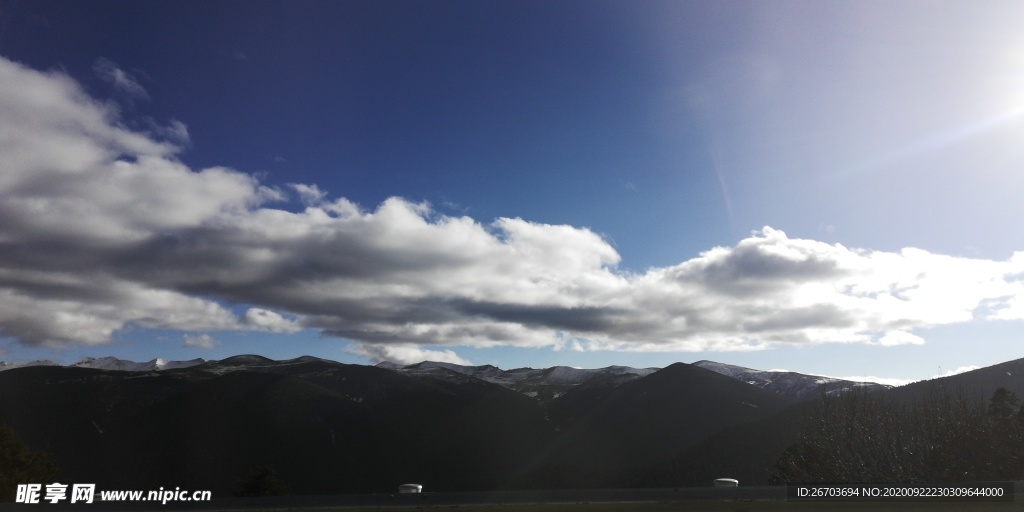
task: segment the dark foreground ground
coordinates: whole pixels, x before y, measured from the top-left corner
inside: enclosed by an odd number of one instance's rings
[[[996,502],[974,501],[946,501],[941,499],[821,501],[799,501],[787,499],[785,487],[696,488],[656,489],[529,491],[358,495],[249,498],[225,498],[203,503],[137,503],[49,504],[0,504],[0,511],[40,510],[71,511],[194,510],[208,512],[239,512],[250,511],[267,512],[290,511],[325,512],[414,511],[491,512],[539,512],[716,511],[881,511],[920,512],[929,511],[991,511],[1024,510],[1024,483],[1018,481],[1014,486],[1013,501]]]

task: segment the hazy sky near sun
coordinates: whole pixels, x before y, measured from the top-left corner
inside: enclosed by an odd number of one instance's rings
[[[181,359],[259,353],[276,359],[308,354],[348,362],[441,360],[502,366],[657,366],[706,359],[764,369],[911,379],[1019,358],[1024,311],[1024,39],[1024,5],[1017,2],[624,2],[576,1],[117,2],[87,1],[0,2],[0,341],[4,359],[52,358],[70,362],[82,355]]]

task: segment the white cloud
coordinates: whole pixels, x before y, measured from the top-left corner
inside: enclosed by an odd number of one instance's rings
[[[425,361],[444,362],[468,366],[472,366],[472,363],[460,357],[451,350],[424,349],[418,346],[409,344],[398,344],[390,345],[368,344],[361,343],[350,346],[347,352],[367,358],[374,364],[384,361],[388,361],[405,365],[413,364]]]
[[[190,142],[190,135],[186,124],[178,120],[172,119],[167,126],[162,128],[160,132],[162,135],[172,142],[178,144],[186,144]]]
[[[302,329],[294,321],[290,320],[275,312],[259,308],[249,308],[244,315],[245,321],[249,324],[265,331],[284,333],[296,332]]]
[[[949,370],[943,373],[934,376],[931,378],[938,378],[947,377],[980,369],[980,367],[975,365],[968,365],[959,367],[953,370]]]
[[[215,347],[217,343],[212,337],[207,334],[191,335],[186,334],[183,338],[183,346],[189,348],[194,348],[211,349]]]
[[[312,185],[292,183],[288,185],[295,190],[299,195],[301,201],[305,204],[311,206],[316,206],[321,204],[326,196],[326,192],[321,190],[318,186]]]
[[[78,343],[89,344],[102,344],[110,342],[114,333],[130,324],[145,328],[189,330],[230,330],[244,327],[230,313],[215,302],[170,291],[145,287],[100,276],[75,278],[57,275],[50,276],[13,271],[5,267],[0,274],[0,331],[25,343],[54,346]]]
[[[916,380],[901,379],[869,376],[852,376],[850,377],[836,377],[841,379],[858,382],[874,382],[894,386],[900,386],[916,382]],[[928,378],[933,379],[956,375],[979,369],[978,365],[961,366],[954,370],[950,370],[940,374]]]
[[[878,340],[877,344],[884,346],[890,346],[907,345],[911,344],[916,345],[921,345],[925,343],[924,339],[916,335],[907,332],[905,331],[897,330],[893,331],[887,332]]]
[[[180,147],[124,128],[116,113],[87,97],[76,84],[63,75],[39,73],[0,58],[0,215],[0,333],[29,344],[105,343],[127,326],[195,331],[254,330],[288,333],[307,328],[357,342],[368,357],[459,359],[455,352],[424,349],[420,345],[558,347],[574,350],[685,351],[762,350],[780,344],[859,343],[889,346],[925,342],[913,331],[941,324],[1022,317],[1024,252],[1002,261],[946,256],[911,248],[896,252],[869,251],[788,236],[768,226],[730,247],[716,247],[676,265],[633,274],[616,269],[621,257],[606,240],[588,229],[504,217],[485,225],[469,217],[442,216],[427,205],[393,197],[369,211],[344,198],[331,198],[316,185],[293,184],[305,209],[290,211],[269,206],[285,196],[252,176],[227,168],[190,169],[174,157]],[[220,304],[251,305],[239,318]]]
[[[104,58],[100,58],[94,63],[93,70],[99,78],[103,80],[118,90],[126,94],[131,98],[144,99],[150,99],[147,91],[140,85],[135,77],[119,68],[116,64],[109,60]]]
[[[897,387],[912,383],[914,380],[868,376],[851,376],[847,377],[837,377],[837,378],[849,381],[858,382],[870,382]]]

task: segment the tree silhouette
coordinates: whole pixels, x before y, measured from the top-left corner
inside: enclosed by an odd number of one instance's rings
[[[987,414],[982,400],[969,398],[965,392],[951,393],[942,385],[936,385],[915,402],[897,403],[881,394],[855,393],[833,398],[823,396],[814,413],[810,415],[798,442],[788,448],[778,460],[770,476],[771,483],[804,482],[949,482],[975,480],[1010,480],[1020,478],[1022,465],[1019,446],[1024,446],[1023,431],[1015,415],[1016,397],[1005,390],[994,394]]]
[[[989,416],[998,419],[1003,419],[1008,418],[1018,411],[1018,399],[1015,393],[1000,386],[993,394],[990,400],[988,411]]]
[[[33,452],[16,438],[15,433],[9,426],[0,426],[0,501],[14,501],[17,485],[35,483],[43,485],[59,481],[60,471],[49,455],[43,452]]]
[[[284,482],[277,474],[272,467],[268,465],[256,467],[248,477],[240,481],[241,490],[235,494],[238,496],[279,496],[288,494],[288,489]]]
[[[992,479],[1020,479],[1024,473],[1024,459],[1021,454],[1024,447],[1024,427],[1021,414],[1016,394],[1000,386],[993,394],[989,401],[988,414],[990,435],[989,444],[991,453],[985,463],[983,476]]]

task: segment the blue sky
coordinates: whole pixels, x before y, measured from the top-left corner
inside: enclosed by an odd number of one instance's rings
[[[1024,200],[1024,149],[1024,36],[1014,22],[1024,15],[1018,3],[822,2],[408,2],[213,2],[0,1],[0,151],[6,164],[0,170],[0,357],[10,360],[114,355],[133,360],[220,358],[244,352],[282,359],[308,354],[346,362],[439,359],[501,366],[656,366],[707,359],[757,368],[909,380],[1019,358],[1024,314]]]

